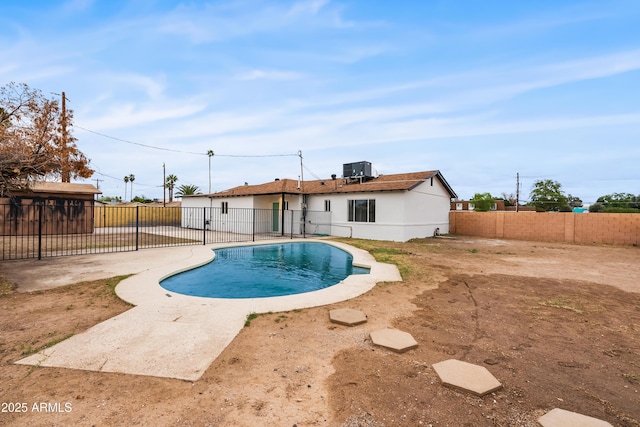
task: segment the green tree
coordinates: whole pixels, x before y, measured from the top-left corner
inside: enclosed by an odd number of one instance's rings
[[[578,197],[574,196],[573,197],[570,193],[567,197],[567,199],[568,203],[571,208],[580,207],[584,206],[583,205],[583,201]]]
[[[547,179],[536,181],[530,194],[530,200],[529,204],[536,207],[537,210],[542,211],[563,211],[570,210],[568,199],[562,190],[562,187],[560,183],[554,180]]]
[[[122,200],[123,199],[119,196],[102,196],[98,198],[98,201],[105,203],[109,203],[113,201],[117,202],[121,202]]]
[[[612,193],[598,198],[596,203],[590,206],[589,212],[622,213],[635,213],[640,212],[640,195],[637,196],[630,193]]]
[[[133,202],[142,203],[151,203],[154,201],[151,199],[146,198],[144,195],[140,195],[142,196],[137,196],[132,199]]]
[[[171,203],[173,200],[173,193],[175,185],[175,184],[178,180],[178,177],[172,174],[171,174],[167,176],[165,180],[165,184],[167,188],[169,191],[169,202]]]
[[[612,193],[598,198],[597,202],[602,204],[606,208],[640,208],[640,195],[636,196],[630,193]]]
[[[470,201],[474,203],[474,210],[476,211],[485,212],[490,210],[494,202],[494,197],[489,193],[476,193]]]
[[[202,194],[198,186],[194,185],[185,184],[181,185],[177,188],[176,196],[180,197],[190,195]]]
[[[604,206],[600,203],[594,203],[589,206],[589,212],[594,213],[601,212],[604,210]]]

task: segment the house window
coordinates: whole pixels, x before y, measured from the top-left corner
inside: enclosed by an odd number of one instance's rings
[[[470,210],[475,210],[475,204],[473,203],[469,203],[468,208]]]
[[[222,202],[221,203],[221,213],[224,214],[228,214],[228,202],[224,201]]]
[[[492,203],[491,208],[491,210],[495,210],[493,211],[497,210],[497,203]]]
[[[375,199],[368,199],[363,200],[348,200],[348,222],[375,222]]]
[[[456,210],[463,210],[463,203],[456,203]]]
[[[324,200],[324,211],[326,212],[330,212],[331,210],[331,201],[329,200]]]

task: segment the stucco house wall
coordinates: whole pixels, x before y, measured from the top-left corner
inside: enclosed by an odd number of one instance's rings
[[[444,187],[438,180],[434,180],[433,184],[429,181],[425,182],[407,193],[404,199],[405,206],[404,213],[405,233],[403,242],[412,238],[431,237],[437,232],[440,234],[449,234],[449,217],[450,195]]]
[[[205,195],[197,197],[183,197],[182,204],[184,211],[182,222],[182,227],[202,229],[204,223],[207,230],[245,234],[254,232],[259,233],[269,233],[275,231],[280,231],[284,228],[285,233],[299,233],[300,224],[293,224],[289,218],[285,218],[284,225],[282,220],[283,198],[281,194],[231,197],[209,197]],[[301,210],[301,196],[285,194],[283,199],[288,205],[288,210]],[[226,203],[227,211],[222,210],[223,203]],[[274,212],[274,203],[277,203],[277,210]]]
[[[455,194],[438,171],[422,172],[388,175],[362,180],[339,179],[298,182],[288,179],[252,186],[240,186],[217,194],[183,197],[183,206],[213,206],[207,227],[222,228],[226,231],[243,232],[225,222],[228,215],[217,213],[222,202],[226,202],[229,209],[249,208],[258,210],[259,215],[268,217],[255,223],[256,232],[282,231],[297,234],[301,232],[300,214],[305,200],[308,213],[304,226],[306,233],[326,233],[333,236],[398,241],[404,241],[414,238],[431,237],[437,232],[443,234],[449,232],[449,217],[450,203]],[[375,222],[349,221],[349,200],[375,200]],[[310,215],[325,212],[325,201],[330,201],[330,213],[323,215]],[[234,217],[234,224],[243,224],[238,219]],[[283,200],[286,208],[283,212]],[[274,202],[278,209],[274,211]]]
[[[313,210],[324,210],[325,199],[331,201],[331,235],[335,236],[398,241],[405,241],[416,238],[433,236],[437,229],[440,234],[445,234],[449,232],[449,207],[450,199],[448,193],[440,183],[436,182],[433,187],[428,183],[424,183],[409,191],[353,193],[334,195],[315,195],[310,197],[309,208]],[[348,221],[348,201],[354,199],[376,199],[376,219],[373,223]]]

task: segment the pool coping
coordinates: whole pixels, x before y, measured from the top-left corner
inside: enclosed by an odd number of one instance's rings
[[[396,282],[402,279],[395,265],[379,263],[367,252],[344,243],[320,239],[293,239],[194,246],[190,258],[171,259],[168,252],[166,263],[150,268],[122,281],[116,288],[116,295],[135,306],[129,310],[49,348],[16,362],[22,364],[166,377],[193,381],[197,380],[244,326],[247,315],[254,313],[279,312],[325,305],[351,299],[368,291],[380,282]],[[354,266],[369,268],[369,274],[352,275],[335,285],[307,293],[275,297],[231,299],[196,297],[184,295],[164,289],[158,284],[161,280],[178,272],[188,270],[207,263],[213,259],[215,249],[239,246],[249,246],[286,243],[292,242],[319,242],[335,246],[352,254]]]

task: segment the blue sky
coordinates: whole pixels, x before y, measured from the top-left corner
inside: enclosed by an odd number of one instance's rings
[[[211,1],[102,0],[25,1],[0,4],[0,86],[13,81],[41,90],[47,95],[64,91],[75,114],[74,133],[79,147],[92,161],[99,184],[105,196],[124,196],[124,175],[135,174],[134,194],[162,199],[163,166],[183,184],[195,184],[206,193],[209,188],[209,149],[216,153],[211,160],[211,190],[220,191],[247,182],[254,185],[278,178],[325,178],[342,172],[342,164],[367,160],[380,175],[439,169],[462,199],[480,192],[516,193],[516,173],[520,174],[524,201],[536,179],[554,179],[562,184],[564,191],[589,202],[612,192],[640,193],[640,0],[466,1],[435,0],[382,2],[361,0]],[[303,153],[302,173],[297,152]]]

